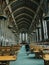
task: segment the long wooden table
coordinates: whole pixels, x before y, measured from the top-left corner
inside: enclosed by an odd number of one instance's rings
[[[8,62],[7,61],[9,62],[10,61],[15,61],[17,58],[17,54],[20,48],[20,45],[16,45],[14,46],[0,46],[0,62],[2,63],[4,61]]]
[[[36,57],[40,57],[38,56],[42,57],[42,58],[44,61],[44,65],[49,65],[49,46],[47,45],[36,45],[30,44],[30,51],[34,52]]]

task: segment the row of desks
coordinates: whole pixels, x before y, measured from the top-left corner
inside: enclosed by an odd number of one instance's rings
[[[33,53],[35,53],[35,56],[38,58],[42,58],[44,61],[45,65],[48,65],[49,65],[49,47],[48,45],[38,45],[30,44],[30,51]],[[46,63],[46,61],[47,61],[47,62]],[[47,63],[48,63],[48,64],[47,64]]]
[[[19,51],[21,46],[20,45],[16,45],[14,46],[0,46],[0,63],[2,63],[4,61],[8,62],[13,61],[15,61],[17,58],[18,51]],[[6,65],[7,65],[7,64],[6,63]]]

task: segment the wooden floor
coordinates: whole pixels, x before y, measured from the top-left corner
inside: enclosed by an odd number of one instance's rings
[[[25,50],[25,46],[22,46],[22,47],[19,52],[18,55],[18,57],[16,61],[9,62],[11,63],[8,65],[44,65],[44,61],[42,59],[38,59],[32,58],[36,55],[32,54],[27,55]]]

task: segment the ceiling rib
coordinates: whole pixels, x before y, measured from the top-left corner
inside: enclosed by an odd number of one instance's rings
[[[33,2],[37,5],[39,6],[39,5],[36,1],[32,0],[30,1]]]
[[[11,5],[15,2],[19,0],[14,0],[10,3],[8,3],[4,10],[6,10],[6,8],[10,5]],[[9,0],[5,0],[7,1]]]
[[[14,18],[14,15],[13,15],[10,5],[8,6],[10,13],[12,13],[11,15],[12,15],[13,20],[18,30],[18,28]],[[6,0],[7,6],[8,4],[8,0]]]
[[[10,5],[11,5],[17,1],[19,0],[13,0],[12,2],[8,4],[4,10],[6,10],[6,8]],[[30,1],[34,3],[37,5],[39,5],[36,1],[32,0]],[[41,9],[42,9],[42,8],[41,7]]]
[[[25,24],[30,25],[27,21],[19,21],[21,22],[17,23],[19,25],[23,23],[27,23]]]
[[[16,21],[17,23],[22,20],[24,20],[22,19],[29,21],[27,22],[31,23],[29,19],[22,17],[24,18],[21,18]]]
[[[22,9],[26,9],[30,11],[34,14],[37,13],[28,7],[23,7],[25,6],[18,8],[14,11],[13,10],[13,15],[16,11],[17,12]]]
[[[12,15],[12,18],[13,18],[14,23],[17,26],[17,28],[22,29],[22,28],[27,29],[28,31],[31,31],[31,29],[33,25],[33,23],[35,24],[34,22],[36,18],[39,13],[38,13],[41,8],[41,6],[43,3],[44,0],[40,0],[39,1],[38,0],[36,1],[36,0],[24,0],[24,2],[23,2],[23,0],[14,0],[12,1],[12,0],[8,3],[7,6],[8,7],[11,14],[10,15]],[[23,6],[23,3],[24,3],[24,6]],[[34,4],[32,5],[32,3]],[[15,6],[17,6],[16,8]],[[21,1],[22,1],[22,4]],[[17,2],[17,1],[19,1]],[[12,2],[10,3],[10,2]],[[18,4],[20,4],[18,5]],[[36,6],[36,5],[38,5]],[[26,10],[28,10],[26,11]],[[27,12],[29,12],[27,13]],[[32,20],[32,19],[34,19]],[[7,0],[6,0],[7,1]],[[9,1],[9,0],[8,1]],[[20,2],[19,2],[20,1]],[[41,2],[40,1],[41,1]],[[27,3],[28,2],[28,3]],[[22,5],[22,6],[21,5]],[[33,6],[33,7],[32,7]],[[34,6],[35,6],[35,7]],[[6,8],[5,8],[6,9]],[[30,19],[29,18],[30,18]],[[29,30],[28,30],[29,29]],[[23,31],[23,30],[22,31]]]
[[[24,15],[30,17],[31,19],[34,18],[30,15],[26,13],[22,13],[18,15],[15,17],[15,19],[19,17],[20,16]]]
[[[42,0],[40,3],[40,4],[37,9],[36,13],[33,20],[32,21],[31,25],[30,25],[29,30],[29,32],[31,28],[33,23],[34,22],[37,15],[39,11],[39,9],[40,9],[42,4],[44,0]]]

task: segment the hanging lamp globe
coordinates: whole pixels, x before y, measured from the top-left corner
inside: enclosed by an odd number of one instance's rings
[[[11,29],[14,27],[12,25],[8,25],[8,28]]]
[[[0,20],[4,20],[2,19],[6,20],[7,18],[5,15],[4,8],[5,4],[4,6],[5,2],[5,0],[0,0]]]
[[[16,31],[14,30],[11,31],[14,33],[16,33]]]
[[[43,13],[43,19],[45,20],[49,20],[49,11],[47,14]]]
[[[47,16],[44,16],[44,20],[49,20],[49,15],[45,15]]]
[[[8,18],[4,15],[0,15],[0,20],[4,19],[5,20]]]

